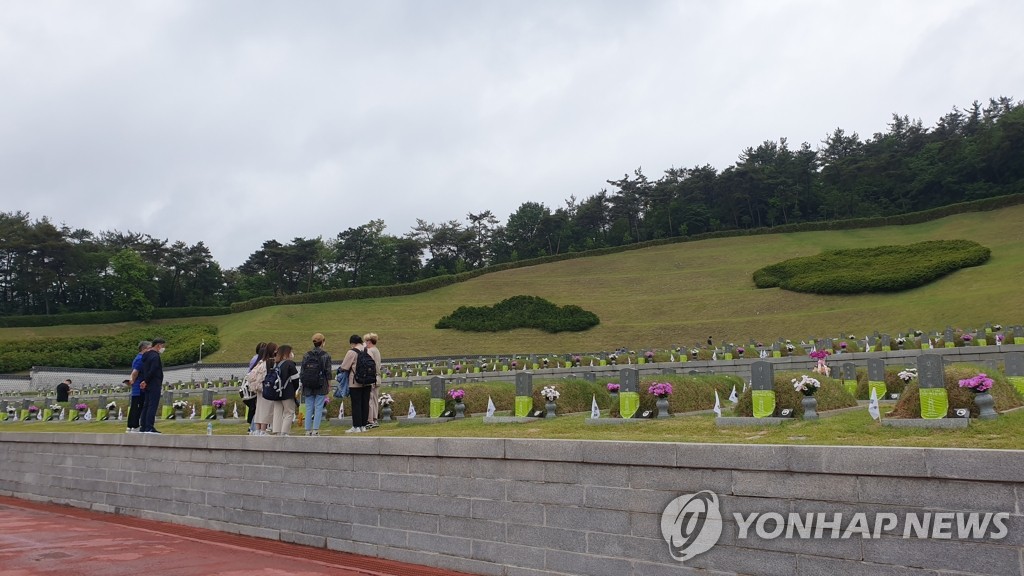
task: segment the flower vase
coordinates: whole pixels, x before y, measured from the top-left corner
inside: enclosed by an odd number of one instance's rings
[[[380,420],[384,422],[392,422],[392,407],[389,405],[381,407]]]
[[[974,395],[974,402],[979,410],[979,419],[986,420],[996,419],[998,417],[998,413],[994,410],[994,398],[989,392],[981,392]]]
[[[455,409],[455,418],[458,419],[465,418],[465,407],[464,403],[460,402],[456,402],[454,407]]]
[[[658,411],[657,418],[669,418],[670,416],[668,409],[669,409],[669,400],[665,397],[660,397],[656,400],[656,404]]]
[[[816,398],[812,395],[805,395],[802,399],[802,405],[804,410],[803,419],[806,420],[817,420],[818,418]]]
[[[174,419],[180,420],[184,419],[184,411],[180,409],[175,409],[173,413],[174,413]]]
[[[225,417],[225,409],[221,408],[220,408],[216,410],[216,418],[219,419],[224,419]]]
[[[556,403],[550,400],[546,402],[546,411],[545,418],[552,418],[556,417]]]

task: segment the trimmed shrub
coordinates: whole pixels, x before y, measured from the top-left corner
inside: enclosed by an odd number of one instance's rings
[[[1001,372],[994,371],[988,372],[983,368],[973,365],[959,364],[947,367],[944,371],[944,382],[947,392],[949,409],[946,417],[955,417],[955,410],[962,408],[970,410],[971,417],[976,417],[980,414],[973,400],[973,392],[959,386],[959,380],[973,377],[980,372],[984,372],[994,380],[994,385],[989,391],[995,400],[995,410],[1003,411],[1020,406],[1024,403],[1014,387]],[[921,418],[920,406],[919,383],[915,378],[904,388],[890,417],[899,418]]]
[[[577,306],[569,305],[560,307],[542,298],[522,295],[504,300],[493,306],[473,307],[462,306],[449,315],[441,318],[434,327],[438,329],[452,329],[475,332],[495,332],[523,328],[535,328],[551,333],[567,331],[584,331],[600,323],[596,315]]]
[[[51,338],[42,338],[6,341],[0,352],[0,374],[29,370],[34,366],[56,366],[72,368],[112,369],[129,367],[136,354],[139,341],[162,337],[167,341],[167,349],[163,357],[164,366],[170,366],[191,363],[198,359],[200,343],[205,341],[203,352],[209,354],[219,349],[219,340],[216,327],[208,325],[180,324],[131,329],[114,336]]]
[[[821,386],[816,394],[818,411],[825,411],[857,406],[857,400],[847,392],[841,380],[815,374],[812,376],[821,382]],[[797,417],[802,417],[803,413],[802,399],[803,394],[795,390],[792,384],[792,379],[801,377],[802,372],[781,372],[775,374],[774,389],[776,396],[776,411],[783,409],[792,409]],[[740,397],[735,411],[739,416],[753,417],[752,389],[748,389]]]
[[[820,294],[851,294],[873,292],[894,292],[918,287],[938,279],[961,268],[981,265],[991,257],[989,248],[968,240],[943,240],[923,242],[909,245],[825,251],[816,256],[794,258],[754,271],[753,278],[757,288],[779,287],[787,290]]]
[[[133,314],[122,311],[98,311],[96,312],[87,312],[44,315],[0,316],[0,328],[21,327],[38,327],[45,326],[106,324],[132,321],[137,320]],[[224,315],[231,313],[231,307],[181,307],[177,308],[155,308],[152,313],[152,319],[167,319]]]

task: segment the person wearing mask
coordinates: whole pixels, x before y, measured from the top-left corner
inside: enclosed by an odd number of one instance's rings
[[[352,418],[353,426],[344,432],[348,433],[359,433],[367,431],[368,418],[370,385],[357,383],[355,377],[356,365],[360,354],[365,352],[362,338],[358,335],[351,335],[350,340],[350,347],[341,363],[340,370],[349,372],[349,389],[352,407]]]
[[[143,355],[152,347],[152,343],[144,340],[139,342],[138,349],[138,353],[132,363],[132,371],[129,378],[130,394],[130,401],[128,413],[127,433],[136,433],[140,432],[140,422],[142,413],[144,409],[144,402],[145,396],[140,388],[142,363]]]
[[[371,387],[368,405],[368,419],[367,428],[374,428],[378,427],[379,402],[379,388],[381,384],[381,356],[377,344],[378,335],[372,332],[363,336],[363,342],[366,350],[374,360],[376,365],[376,380]]]
[[[275,361],[283,386],[283,399],[272,401],[272,421],[271,428],[274,434],[285,436],[289,434],[295,415],[297,405],[295,400],[298,389],[299,372],[294,361],[294,353],[291,345],[281,345],[278,349],[275,357]]]
[[[144,395],[143,408],[140,423],[140,431],[144,433],[157,434],[161,433],[155,427],[155,419],[161,396],[163,379],[163,368],[161,356],[166,349],[165,339],[155,338],[150,349],[142,355],[142,360],[140,372],[140,390]]]
[[[250,434],[260,436],[265,435],[272,421],[273,411],[273,402],[262,397],[262,386],[268,371],[274,367],[278,346],[272,342],[267,342],[256,363],[247,375],[246,380],[251,392],[256,394],[256,406],[253,421],[254,429]]]

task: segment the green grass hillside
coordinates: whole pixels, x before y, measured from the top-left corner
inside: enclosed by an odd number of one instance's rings
[[[962,214],[918,225],[825,232],[809,232],[707,240],[566,261],[494,273],[428,293],[394,298],[273,307],[237,314],[192,320],[220,327],[221,350],[206,359],[231,363],[250,358],[256,341],[269,340],[305,347],[316,330],[328,335],[328,350],[340,355],[351,333],[378,332],[384,357],[529,352],[546,353],[607,350],[622,346],[632,348],[688,346],[712,336],[716,341],[771,340],[779,336],[794,338],[851,333],[861,336],[872,330],[896,332],[910,328],[939,329],[949,325],[967,328],[991,321],[1008,325],[1024,321],[1024,205],[988,212]],[[991,249],[993,257],[982,266],[961,270],[920,288],[893,294],[825,296],[755,288],[751,274],[761,267],[794,257],[814,255],[825,249],[845,249],[949,239],[971,239]],[[537,295],[559,305],[576,304],[599,315],[601,324],[587,332],[550,335],[535,329],[494,333],[463,333],[433,328],[438,319],[460,306],[486,306],[519,294]],[[0,329],[0,340],[33,336],[66,336],[116,333],[136,324]]]

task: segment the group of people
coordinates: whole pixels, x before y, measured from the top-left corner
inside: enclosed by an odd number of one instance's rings
[[[304,427],[306,436],[318,436],[325,408],[331,393],[333,378],[331,355],[324,349],[325,336],[317,332],[312,338],[312,348],[296,363],[294,348],[290,345],[262,342],[258,344],[240,392],[247,411],[250,435],[289,435],[299,402],[305,405]],[[348,392],[351,397],[353,425],[346,433],[364,432],[377,426],[377,390],[380,384],[381,358],[376,346],[378,335],[371,333],[364,336],[352,335],[349,347],[337,371],[348,375]],[[355,377],[361,353],[373,358],[372,379],[366,377],[368,362],[364,360],[360,379]]]
[[[140,341],[138,348],[138,353],[132,362],[132,370],[129,380],[131,388],[127,427],[126,433],[144,433],[157,434],[161,433],[155,428],[155,420],[162,393],[163,376],[163,367],[161,357],[166,348],[166,341],[161,338],[155,338],[151,341]]]

